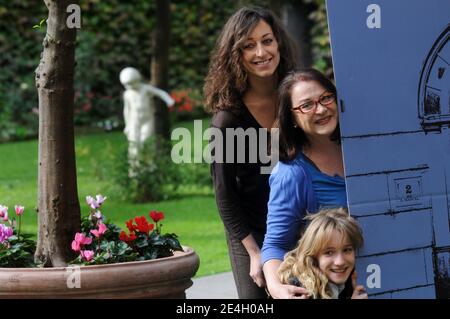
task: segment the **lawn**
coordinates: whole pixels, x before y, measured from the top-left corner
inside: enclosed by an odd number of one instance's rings
[[[126,148],[126,139],[122,132],[104,132],[92,134],[76,134],[76,150],[78,189],[82,215],[87,215],[89,211],[84,199],[88,195],[102,194],[108,197],[102,211],[108,218],[120,227],[125,228],[125,221],[136,215],[148,215],[149,211],[154,210],[163,211],[166,216],[164,221],[163,232],[177,233],[182,244],[192,247],[200,257],[200,268],[196,276],[202,276],[231,270],[227,252],[223,226],[219,218],[212,189],[208,186],[188,185],[182,185],[172,197],[164,201],[151,203],[136,204],[123,201],[117,195],[110,174],[113,165],[114,155]],[[38,147],[37,140],[0,144],[0,203],[9,207],[12,216],[14,204],[20,204],[26,207],[21,229],[27,233],[36,234],[37,226],[37,214],[35,209],[37,205],[37,165]],[[195,168],[203,174],[209,174],[207,164],[194,164],[200,166]],[[185,127],[192,131],[194,122],[185,122],[175,126]],[[203,121],[203,128],[207,127],[207,121]]]

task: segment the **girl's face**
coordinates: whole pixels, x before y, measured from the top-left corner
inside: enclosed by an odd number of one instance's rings
[[[336,128],[339,120],[338,116],[336,100],[335,96],[330,92],[329,92],[318,83],[314,81],[302,81],[295,84],[292,88],[291,98],[293,117],[298,126],[304,131],[306,135],[311,137],[315,136],[319,137],[324,136],[328,137],[332,135]]]
[[[243,66],[249,77],[259,77],[263,78],[272,76],[280,63],[280,56],[278,44],[271,28],[264,20],[260,20],[244,43],[242,51],[242,60]]]
[[[317,257],[319,268],[326,276],[330,281],[338,285],[344,284],[347,280],[355,266],[355,251],[353,246],[350,242],[348,238],[336,230],[332,232],[332,236],[329,241],[319,253]]]

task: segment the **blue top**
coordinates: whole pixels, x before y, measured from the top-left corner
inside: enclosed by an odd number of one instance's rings
[[[312,213],[317,212],[320,208],[341,207],[347,207],[347,202],[345,180],[339,176],[330,176],[321,172],[309,159],[300,152],[294,160],[287,162],[279,162],[275,167],[269,179],[270,191],[268,206],[267,231],[261,253],[263,264],[270,259],[276,259],[283,260],[286,253],[295,247],[299,238],[301,228],[304,226],[304,219],[306,212]]]

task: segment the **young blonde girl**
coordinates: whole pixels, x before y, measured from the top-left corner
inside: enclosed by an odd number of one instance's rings
[[[278,271],[279,276],[282,283],[304,287],[309,293],[302,298],[327,299],[349,298],[356,299],[366,299],[367,295],[363,286],[356,286],[355,259],[355,251],[363,245],[362,231],[357,223],[343,207],[335,209],[326,209],[314,214],[309,215],[304,219],[311,220],[296,248],[287,253]]]

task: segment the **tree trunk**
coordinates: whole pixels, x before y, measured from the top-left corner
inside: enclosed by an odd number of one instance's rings
[[[311,67],[313,63],[312,40],[311,30],[313,23],[309,17],[309,15],[317,8],[312,4],[306,4],[301,1],[291,1],[290,3],[286,3],[282,8],[282,19],[288,30],[298,45],[299,51],[299,55],[298,59],[300,67],[304,68]]]
[[[38,180],[38,212],[39,228],[37,248],[34,260],[41,262],[48,267],[64,266],[74,257],[71,248],[71,242],[75,233],[80,229],[80,209],[77,191],[73,117],[74,109],[74,95],[73,82],[75,66],[75,51],[76,29],[67,27],[66,21],[69,14],[65,11],[70,4],[78,4],[78,0],[44,0],[49,12],[47,23],[47,33],[43,43],[44,47],[39,66],[36,70],[36,85],[39,97],[39,157]]]
[[[156,0],[156,23],[154,32],[152,37],[153,55],[151,66],[151,84],[163,90],[167,91],[168,87],[169,48],[170,44],[170,0]],[[155,105],[155,116],[156,120],[155,125],[155,134],[160,137],[168,141],[170,137],[170,127],[169,114],[167,106],[161,99],[155,97],[153,101]]]
[[[270,10],[274,12],[278,17],[281,17],[282,15],[282,8],[284,4],[278,0],[269,0],[268,2],[268,6]]]

